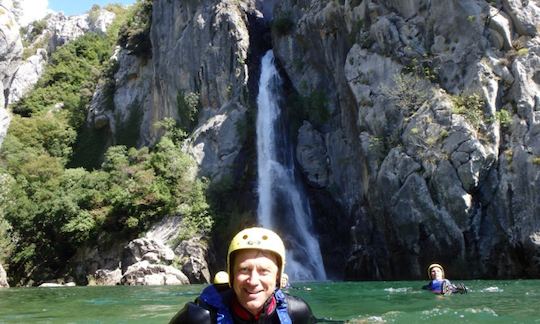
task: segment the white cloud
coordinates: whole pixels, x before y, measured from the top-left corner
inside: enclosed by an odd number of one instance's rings
[[[18,22],[22,26],[26,26],[31,22],[42,18],[50,12],[48,8],[48,0],[16,0],[13,2],[18,2],[19,12]]]

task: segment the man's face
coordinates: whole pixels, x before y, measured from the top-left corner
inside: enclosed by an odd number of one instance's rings
[[[432,280],[442,280],[443,278],[442,270],[438,267],[433,267],[430,272]]]
[[[247,250],[241,250],[236,253],[234,259],[233,272],[234,276],[233,289],[240,304],[252,314],[255,315],[261,311],[266,301],[273,293],[276,288],[276,282],[278,274],[278,265],[276,256],[272,253],[249,249]]]

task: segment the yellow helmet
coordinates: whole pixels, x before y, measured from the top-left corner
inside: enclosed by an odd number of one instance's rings
[[[229,246],[227,257],[227,268],[229,276],[229,285],[232,286],[233,270],[232,272],[231,255],[237,251],[247,249],[252,249],[269,251],[275,253],[278,259],[278,276],[276,284],[279,288],[280,284],[280,279],[283,273],[285,265],[285,247],[283,242],[279,236],[274,232],[268,229],[257,227],[248,228],[241,231],[233,237]]]
[[[227,284],[229,281],[229,276],[227,272],[223,271],[218,271],[220,272],[216,273],[213,280],[213,284]]]
[[[433,264],[431,264],[427,269],[428,278],[432,279],[431,278],[431,270],[436,267],[440,268],[441,269],[443,278],[445,278],[444,268],[439,264],[435,263]]]

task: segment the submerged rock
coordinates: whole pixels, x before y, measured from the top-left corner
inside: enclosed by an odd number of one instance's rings
[[[54,282],[48,282],[46,283],[42,283],[39,287],[51,288],[52,287],[73,287],[77,285],[73,282],[60,283]]]

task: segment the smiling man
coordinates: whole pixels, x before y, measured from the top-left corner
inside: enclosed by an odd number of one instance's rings
[[[229,275],[229,283],[230,289],[218,292],[213,285],[207,287],[194,302],[187,303],[183,309],[169,323],[199,324],[212,323],[290,323],[301,324],[315,323],[315,319],[308,305],[301,299],[283,293],[279,288],[285,265],[285,247],[280,237],[274,232],[263,228],[255,227],[242,230],[233,238],[229,246],[227,258],[227,268]]]

